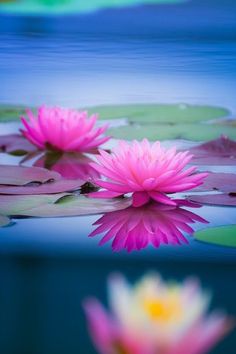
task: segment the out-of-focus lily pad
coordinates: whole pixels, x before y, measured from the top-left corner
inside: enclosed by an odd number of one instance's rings
[[[69,0],[71,1],[63,0],[24,0],[19,3],[14,1],[9,1],[5,0],[1,5],[2,11],[17,13],[31,13],[35,14],[50,13],[80,13],[96,11],[108,8],[119,7],[132,6],[146,4],[153,4],[176,3],[183,2],[188,0],[115,0],[91,0],[87,1],[79,0]]]
[[[26,139],[21,135],[19,134],[10,134],[8,135],[0,135],[0,152],[5,152],[19,156],[27,154],[25,153],[36,151],[36,147],[33,145]]]
[[[0,216],[0,227],[6,226],[10,224],[11,221],[10,220],[7,216],[1,215]]]
[[[230,194],[217,194],[197,195],[192,195],[188,196],[188,199],[191,201],[196,202],[202,204],[218,205],[227,206],[236,206],[236,193],[232,193]]]
[[[196,164],[201,165],[236,165],[236,140],[231,140],[226,136],[222,135],[220,138],[210,141],[189,149],[190,152],[194,155],[193,160]]]
[[[227,109],[219,107],[182,104],[129,104],[125,105],[96,106],[87,108],[90,114],[95,112],[99,113],[101,119],[113,119],[126,118],[131,122],[136,122],[141,124],[162,123],[192,123],[210,120],[227,116],[231,113]],[[18,120],[25,112],[26,107],[20,106],[12,106],[0,105],[0,121],[4,122]]]
[[[11,105],[13,106],[7,105],[0,105],[0,122],[5,122],[14,121],[18,120],[21,115],[25,113],[25,107],[21,106],[17,106]]]
[[[54,203],[59,199],[63,197],[68,194],[63,193],[62,194],[46,195],[11,195],[0,195],[0,214],[5,216],[8,215],[27,215],[23,213],[26,210],[39,207],[43,207],[45,205],[49,205],[50,203]]]
[[[184,139],[196,141],[200,141],[214,139],[220,136],[222,133],[226,135],[231,138],[234,138],[236,135],[236,128],[219,126],[215,125],[201,124],[172,124],[174,125],[166,124],[153,124],[144,126],[131,125],[114,128],[108,130],[108,134],[118,139],[124,139],[131,140],[135,139],[140,140],[146,138],[153,141],[158,140],[180,139]]]
[[[33,185],[19,186],[14,186],[0,185],[0,194],[15,195],[30,195],[51,194],[55,194],[65,192],[74,191],[80,188],[83,183],[84,185],[84,181],[78,180],[68,180],[62,179],[60,180],[46,183]]]
[[[98,112],[101,119],[105,119],[126,118],[131,122],[136,122],[140,124],[163,123],[192,123],[214,119],[226,116],[228,116],[230,112],[226,109],[220,107],[202,106],[182,104],[136,104],[132,105],[119,105],[103,106],[93,107],[89,109],[90,113],[94,112]]]
[[[8,165],[0,165],[0,185],[17,186],[23,186],[33,182],[38,183],[45,183],[51,181],[56,181],[61,179],[61,175],[54,171],[50,171],[46,169],[37,167],[28,167]]]
[[[231,193],[236,192],[236,174],[228,173],[209,173],[208,177],[205,180],[203,184],[196,189],[193,190],[196,191],[206,191],[217,190],[222,192]]]
[[[196,232],[194,236],[196,240],[203,242],[210,243],[222,246],[232,247],[236,247],[236,225],[231,225],[229,226],[224,226],[213,228],[209,228]]]

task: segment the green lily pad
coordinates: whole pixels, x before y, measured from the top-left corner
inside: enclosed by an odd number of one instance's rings
[[[86,197],[82,195],[78,196],[72,195],[70,196],[66,196],[58,200],[54,203],[51,203],[37,207],[24,211],[22,215],[32,216],[37,217],[58,217],[73,216],[88,215],[105,213],[119,210],[124,209],[130,206],[131,200],[127,198],[125,199],[120,199],[116,198],[112,199],[95,199]]]
[[[24,106],[20,106],[0,105],[0,122],[4,122],[15,121],[19,119],[21,115],[23,115],[25,112],[25,108]]]
[[[226,135],[231,138],[236,138],[236,128],[231,127],[214,125],[202,124],[189,124],[155,124],[143,126],[130,125],[114,128],[108,130],[108,134],[118,139],[124,139],[131,140],[135,139],[140,140],[146,138],[153,141],[158,140],[185,139],[196,141],[204,141],[217,138],[222,134]]]
[[[228,116],[230,112],[227,109],[219,107],[194,105],[180,104],[135,104],[133,105],[121,105],[101,106],[89,108],[89,112],[92,113],[96,112],[99,113],[101,119],[108,119],[127,118],[131,122],[136,122],[141,124],[162,123],[191,123],[205,121],[215,119],[222,117]]]
[[[12,215],[25,215],[24,212],[29,209],[35,208],[55,203],[57,200],[63,197],[68,194],[62,193],[58,194],[46,195],[0,195],[0,215],[5,215],[3,216]]]
[[[160,123],[191,123],[205,121],[228,116],[230,113],[227,109],[219,107],[182,104],[181,104],[129,104],[125,105],[96,106],[87,108],[90,114],[95,112],[99,113],[101,119],[113,119],[126,118],[131,122],[135,122],[143,124]],[[0,105],[0,121],[5,122],[18,120],[20,116],[24,114],[26,107],[20,106],[16,106]]]
[[[224,226],[213,228],[209,228],[196,232],[194,236],[196,240],[203,242],[210,243],[222,246],[231,247],[236,247],[236,225],[231,225],[229,226]]]

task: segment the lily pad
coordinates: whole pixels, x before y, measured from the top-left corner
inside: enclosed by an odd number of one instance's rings
[[[62,194],[50,195],[13,195],[0,195],[0,215],[25,215],[24,212],[26,210],[39,207],[43,207],[44,205],[53,204],[59,199],[63,197],[68,194],[62,193]]]
[[[2,215],[0,215],[0,227],[6,226],[10,224],[11,220],[6,216]]]
[[[131,125],[114,128],[108,130],[108,134],[118,139],[124,139],[131,140],[135,139],[140,140],[146,138],[152,141],[159,140],[185,139],[190,140],[196,141],[200,141],[212,139],[219,137],[222,133],[232,138],[236,136],[236,128],[219,126],[215,125],[205,124],[172,124],[174,125],[166,124],[153,124],[151,125],[141,126],[135,125]]]
[[[209,173],[203,184],[196,189],[193,190],[196,191],[206,191],[217,190],[222,192],[231,193],[236,193],[236,174],[228,173]]]
[[[202,204],[218,205],[225,206],[236,206],[236,194],[234,193],[230,193],[232,194],[217,194],[197,195],[192,195],[188,196],[188,199],[191,201],[196,202]]]
[[[72,216],[87,215],[104,213],[124,209],[130,206],[132,200],[128,199],[117,199],[101,200],[89,198],[81,195],[79,196],[72,196],[74,195],[64,196],[58,200],[57,194],[54,200],[50,198],[48,204],[42,195],[42,204],[40,205],[32,206],[32,208],[25,208],[21,210],[14,211],[14,206],[12,206],[13,214],[28,216],[41,217],[57,217]],[[32,196],[31,202],[34,203],[39,196]],[[22,200],[18,199],[18,203],[19,202],[24,205],[23,199],[28,197],[22,196]],[[12,199],[12,203],[14,203],[14,199]],[[1,195],[0,197],[0,203],[1,201]]]
[[[21,115],[25,113],[25,108],[24,106],[4,105],[0,105],[0,122],[5,122],[14,121],[18,120]]]
[[[224,226],[213,228],[209,228],[196,232],[194,236],[196,240],[203,242],[210,243],[222,246],[232,247],[236,247],[236,225],[231,225],[229,226]]]
[[[33,185],[19,186],[14,186],[0,185],[0,194],[15,195],[30,195],[51,194],[55,194],[65,192],[73,191],[79,189],[84,182],[85,181],[77,180],[69,180],[61,179],[61,180],[49,182],[47,183]]]
[[[228,116],[230,112],[227,109],[219,107],[190,105],[186,104],[135,104],[131,105],[121,105],[101,106],[93,107],[89,109],[90,113],[94,112],[98,112],[101,119],[108,119],[127,118],[131,122],[136,122],[141,124],[160,123],[191,123],[205,121],[227,116]]]
[[[201,165],[236,165],[236,140],[231,140],[226,136],[222,135],[220,138],[204,143],[190,149],[190,152],[194,155],[193,160],[196,164]]]
[[[56,181],[61,179],[61,175],[54,171],[50,171],[46,169],[37,167],[28,167],[8,165],[0,165],[0,185],[19,186],[23,186],[33,182],[40,183],[45,183],[51,181]]]
[[[26,139],[21,135],[19,134],[11,134],[9,135],[1,135],[0,138],[0,152],[6,152],[10,154],[17,155],[19,156],[24,155],[29,152],[32,152],[36,150],[35,146],[33,145]]]

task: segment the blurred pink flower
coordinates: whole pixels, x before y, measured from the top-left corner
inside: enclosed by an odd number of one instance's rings
[[[128,193],[132,193],[134,207],[138,207],[148,203],[150,199],[154,200],[161,203],[175,206],[176,202],[168,197],[166,194],[184,191],[192,189],[202,184],[208,173],[196,173],[196,167],[194,166],[184,169],[192,157],[187,151],[176,153],[176,148],[166,149],[162,148],[159,141],[152,144],[145,139],[141,142],[134,141],[130,144],[121,140],[117,148],[110,154],[104,151],[100,151],[100,155],[97,158],[99,162],[93,164],[94,168],[103,175],[109,179],[105,181],[101,180],[96,181],[97,185],[105,189],[105,191],[101,191],[90,194],[90,197],[103,198],[110,198],[119,196]]]
[[[67,179],[77,179],[85,182],[94,180],[100,177],[100,173],[91,166],[92,160],[87,156],[82,154],[76,153],[65,153],[61,154],[52,152],[45,154],[41,157],[34,164],[34,166],[47,168],[47,169],[55,171],[61,174],[61,176]]]
[[[21,130],[22,133],[27,139],[41,150],[47,149],[71,152],[88,152],[94,150],[100,145],[106,142],[109,138],[100,136],[107,130],[107,125],[99,128],[94,128],[97,118],[96,113],[89,118],[86,111],[79,111],[55,107],[49,107],[41,106],[36,117],[29,109],[27,113],[29,121],[22,117],[21,120],[26,130]]]
[[[187,279],[181,284],[173,282],[166,283],[156,274],[144,276],[139,282],[132,287],[120,276],[112,277],[109,283],[109,300],[112,314],[108,314],[101,304],[95,299],[87,299],[84,305],[90,334],[94,344],[100,354],[122,353],[129,354],[204,354],[209,352],[212,348],[232,327],[232,321],[222,313],[206,314],[210,301],[210,297],[200,287],[197,281],[193,279]]]
[[[140,250],[146,247],[151,243],[154,247],[158,248],[162,244],[180,245],[183,243],[188,243],[188,240],[184,237],[183,233],[186,233],[191,236],[195,231],[188,225],[196,222],[207,223],[207,221],[201,217],[183,208],[155,203],[151,203],[139,208],[131,207],[121,210],[112,212],[104,215],[93,224],[98,226],[88,237],[93,237],[101,233],[105,233],[100,243],[101,246],[113,238],[112,247],[113,251],[119,251],[126,248],[128,252],[134,250]],[[196,204],[186,202],[185,204],[189,206],[195,206]]]

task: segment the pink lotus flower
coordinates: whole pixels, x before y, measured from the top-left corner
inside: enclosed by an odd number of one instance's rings
[[[156,274],[143,277],[133,288],[120,276],[113,277],[109,283],[109,298],[112,312],[108,314],[101,304],[95,299],[88,299],[84,305],[91,337],[95,346],[100,354],[120,353],[133,354],[205,354],[232,328],[231,320],[221,313],[206,314],[210,300],[209,295],[203,292],[196,280],[187,278],[182,284],[174,283],[166,283]]]
[[[88,156],[78,153],[64,153],[48,152],[38,159],[34,164],[34,166],[47,168],[47,169],[55,171],[59,173],[63,177],[67,179],[75,179],[80,180],[83,182],[92,181],[100,177],[100,175],[91,165],[92,161]]]
[[[100,145],[107,141],[110,137],[100,137],[107,130],[107,125],[99,128],[94,128],[97,118],[96,113],[89,118],[87,112],[81,112],[57,107],[51,108],[43,106],[38,109],[37,118],[29,109],[27,113],[29,120],[28,122],[23,116],[21,119],[26,130],[21,130],[22,134],[32,143],[37,146],[41,150],[48,149],[71,152],[88,152],[94,150]]]
[[[100,156],[98,156],[98,163],[93,165],[96,170],[109,179],[105,181],[101,180],[96,181],[97,185],[105,189],[105,191],[101,191],[89,194],[91,197],[102,198],[108,198],[117,197],[127,193],[132,193],[134,207],[138,207],[148,203],[151,198],[158,202],[170,205],[176,205],[175,201],[170,199],[166,194],[171,193],[180,192],[192,189],[202,184],[204,179],[208,173],[196,173],[196,167],[194,166],[184,169],[193,156],[187,152],[182,152],[176,153],[176,149],[172,148],[168,150],[162,148],[160,142],[150,143],[145,139],[141,142],[134,141],[130,144],[121,140],[118,146],[111,155],[104,151],[100,151]]]
[[[150,242],[156,249],[162,244],[180,245],[183,243],[188,243],[188,241],[183,234],[184,232],[191,236],[194,231],[189,225],[196,222],[207,223],[207,221],[199,216],[185,209],[178,207],[154,203],[151,203],[139,208],[131,207],[105,214],[93,224],[98,226],[88,237],[93,237],[101,233],[106,232],[99,244],[102,245],[112,239],[113,239],[112,246],[113,251],[119,251],[126,248],[128,252],[134,250],[140,250],[147,247]],[[186,201],[185,204],[192,207],[197,205]]]

